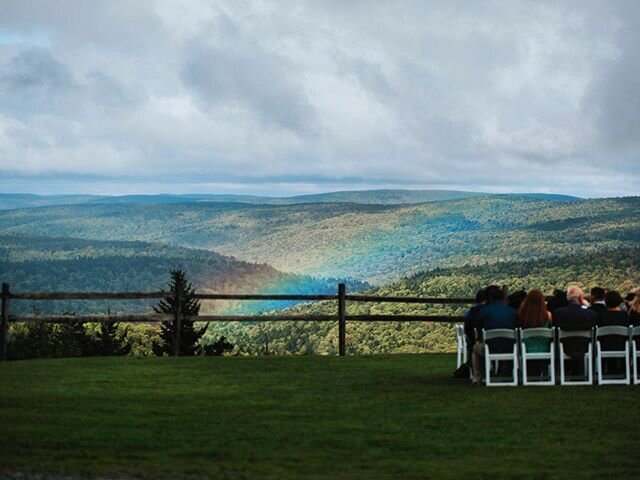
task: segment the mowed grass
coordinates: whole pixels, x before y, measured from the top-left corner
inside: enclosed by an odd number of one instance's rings
[[[495,388],[473,387],[450,376],[455,358],[450,355],[397,355],[368,357],[346,357],[98,358],[26,361],[0,364],[0,472],[11,475],[17,472],[61,473],[82,476],[165,478],[348,479],[370,478],[395,479],[455,479],[640,478],[640,386],[605,387]]]

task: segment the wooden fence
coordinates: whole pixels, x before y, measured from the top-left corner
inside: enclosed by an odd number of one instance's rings
[[[463,321],[461,316],[427,315],[347,315],[347,302],[390,303],[435,304],[449,304],[468,305],[474,303],[473,299],[379,296],[359,294],[347,294],[345,284],[339,283],[336,295],[258,294],[196,294],[195,298],[202,300],[265,301],[337,301],[338,313],[334,315],[322,314],[287,314],[255,315],[199,315],[189,320],[208,322],[261,322],[284,321],[338,322],[338,331],[339,355],[343,357],[346,353],[346,325],[347,321],[366,322],[443,322],[450,323]],[[173,298],[175,294],[167,291],[145,292],[11,292],[9,284],[3,282],[0,327],[0,360],[7,360],[8,328],[11,322],[38,322],[61,323],[69,322],[96,323],[104,322],[151,323],[170,321],[174,323],[172,345],[173,355],[179,355],[180,335],[181,322],[184,316],[181,310],[182,303],[178,292],[175,311],[170,314],[74,315],[15,316],[10,314],[10,303],[15,300],[117,300]]]

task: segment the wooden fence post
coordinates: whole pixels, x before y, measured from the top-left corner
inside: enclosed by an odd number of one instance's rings
[[[172,352],[173,356],[179,356],[180,354],[181,333],[182,315],[182,300],[181,291],[178,289],[176,292],[175,300],[174,323],[174,329],[172,343]]]
[[[344,283],[340,283],[338,286],[338,315],[339,319],[338,324],[339,348],[339,356],[346,356],[346,288]]]
[[[9,283],[2,283],[2,299],[1,308],[0,331],[0,361],[4,361],[7,360],[8,331],[9,310],[10,292]]]

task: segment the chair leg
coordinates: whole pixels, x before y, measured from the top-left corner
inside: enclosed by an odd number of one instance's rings
[[[596,361],[595,363],[597,380],[598,384],[602,384],[603,382],[603,363],[602,352],[599,343],[599,341],[596,348]],[[586,374],[586,369],[585,372]]]
[[[485,383],[488,387],[491,383],[491,367],[492,369],[491,361],[489,358],[489,354],[488,349],[485,345],[485,353],[484,357],[485,361]]]

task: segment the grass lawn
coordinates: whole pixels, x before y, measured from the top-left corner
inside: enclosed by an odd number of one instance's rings
[[[411,479],[455,479],[640,478],[640,386],[603,387],[497,388],[472,387],[450,377],[454,361],[453,355],[399,355],[367,357],[338,357],[104,358],[24,361],[0,364],[0,472],[51,472],[87,476],[164,478],[351,479],[366,478]]]

